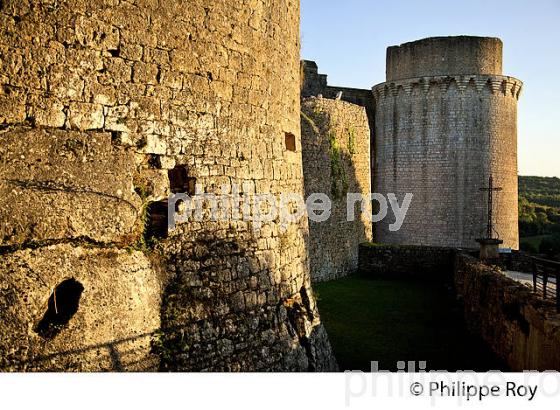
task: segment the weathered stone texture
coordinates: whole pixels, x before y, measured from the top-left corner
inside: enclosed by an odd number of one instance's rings
[[[325,92],[327,85],[327,75],[323,74],[319,74],[317,65],[315,61],[301,60],[301,97],[305,98],[313,96],[317,96]]]
[[[451,248],[405,245],[380,245],[372,243],[362,243],[359,248],[359,272],[366,276],[378,278],[401,279],[399,278],[414,279],[424,281],[452,281],[452,274],[456,249]]]
[[[463,302],[466,322],[473,333],[480,335],[498,356],[507,362],[512,371],[536,370],[540,371],[553,370],[560,370],[560,316],[557,312],[553,302],[540,299],[526,286],[506,277],[505,275],[467,255],[459,254],[456,259],[455,268],[455,288]]]
[[[327,221],[319,222],[309,221],[309,236],[308,245],[312,280],[322,281],[344,276],[357,270],[358,262],[358,244],[371,240],[372,230],[371,220],[366,215],[371,214],[371,202],[367,201],[364,212],[360,212],[360,203],[355,204],[355,221],[347,221],[347,193],[356,193],[369,197],[371,184],[368,117],[364,108],[346,102],[327,99],[309,98],[302,102],[302,135],[303,167],[306,197],[318,193],[326,194],[332,201],[331,216]]]
[[[373,97],[371,89],[362,89],[329,85],[327,83],[327,75],[323,74],[319,74],[316,62],[307,60],[301,60],[301,74],[303,77],[301,80],[301,98],[322,96],[333,99],[341,92],[341,100],[365,107],[370,121],[370,130],[373,130],[373,120],[374,112]]]
[[[88,249],[66,245],[56,245],[35,250],[27,249],[4,255],[0,258],[0,316],[2,327],[0,334],[0,370],[111,371],[143,371],[158,370],[159,358],[151,352],[151,343],[160,325],[161,281],[148,258],[142,253],[111,249]],[[38,326],[47,311],[47,304],[57,286],[67,279],[75,279],[83,288],[76,313],[54,338],[40,333]],[[60,289],[57,295],[59,309],[63,309],[66,294]]]
[[[13,245],[51,240],[87,239],[98,242],[130,242],[139,232],[138,220],[141,212],[141,201],[133,187],[134,154],[132,150],[112,145],[110,133],[95,133],[91,135],[82,132],[24,127],[15,127],[0,132],[0,157],[2,172],[0,183],[0,245]]]
[[[502,75],[502,41],[497,38],[466,36],[457,36],[455,37],[431,37],[387,48],[386,72],[388,81],[413,78],[425,76],[468,75],[474,74],[493,75]]]
[[[4,1],[0,13],[0,120],[3,141],[21,140],[28,143],[12,144],[9,159],[27,155],[34,138],[40,139],[34,151],[49,154],[65,141],[75,139],[106,154],[78,166],[79,154],[62,160],[56,165],[23,159],[0,165],[3,174],[13,166],[34,167],[29,177],[67,183],[78,189],[86,188],[126,199],[135,204],[163,200],[171,192],[167,169],[182,165],[206,193],[222,193],[221,188],[239,185],[244,193],[303,193],[299,112],[299,0],[189,1],[141,1],[95,0],[86,2]],[[254,231],[251,222],[188,222],[162,239],[156,249],[164,255],[163,265],[168,281],[162,296],[162,336],[156,341],[164,370],[331,370],[337,368],[315,306],[310,284],[305,242],[309,231],[305,220],[283,232],[277,219]],[[52,194],[21,186],[17,189],[49,200],[43,211],[18,211],[32,222],[47,215],[44,226],[38,221],[37,233],[28,224],[5,234],[7,243],[20,245],[31,239],[70,241],[79,236],[95,241],[114,242],[130,232],[135,215],[120,200],[107,198],[105,209],[99,209],[96,195],[76,193],[72,203],[67,192]],[[14,226],[15,208],[9,206],[1,225]],[[295,135],[296,152],[285,150],[285,134]],[[30,256],[40,262],[50,254],[41,247]],[[136,193],[131,192],[131,175]],[[45,229],[53,223],[58,229]],[[106,146],[110,134],[112,147]]]
[[[399,232],[390,232],[387,218],[376,226],[375,239],[381,243],[410,244],[474,248],[478,246],[475,239],[483,236],[486,218],[486,194],[478,190],[488,184],[488,177],[492,174],[496,186],[502,187],[503,191],[495,195],[495,229],[506,247],[518,249],[517,164],[517,102],[522,86],[520,81],[510,77],[472,73],[468,75],[455,75],[451,72],[446,76],[422,77],[391,81],[374,87],[374,96],[376,104],[374,190],[382,194],[395,193],[401,202],[407,192],[414,195],[404,223]],[[455,44],[451,37],[449,48]]]

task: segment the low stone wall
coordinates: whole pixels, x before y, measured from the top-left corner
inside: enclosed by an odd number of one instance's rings
[[[505,269],[513,271],[531,273],[533,272],[533,261],[530,255],[524,252],[518,251],[513,251],[510,253],[500,255],[500,259],[502,264]]]
[[[560,316],[551,302],[540,299],[527,287],[505,276],[495,269],[468,255],[458,254],[455,260],[455,285],[458,296],[463,300],[465,319],[470,330],[475,334],[480,335],[498,356],[507,362],[512,371],[533,370],[560,370]]]
[[[419,246],[408,246],[380,245],[369,243],[362,243],[359,248],[359,273],[375,277],[401,277],[412,278],[416,277],[425,280],[443,280],[450,279],[453,269],[453,265],[455,250],[451,248],[446,248]]]

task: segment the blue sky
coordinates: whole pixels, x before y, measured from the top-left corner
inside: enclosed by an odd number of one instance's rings
[[[510,0],[471,0],[467,1],[439,0],[398,0],[386,1],[364,0],[302,0],[302,58],[314,60],[318,63],[320,72],[329,75],[329,85],[369,88],[384,81],[386,47],[430,36],[471,35],[500,37],[504,44],[503,74],[515,77],[525,82],[519,104],[518,131],[519,174],[523,175],[560,176],[560,81],[557,77],[560,73],[560,0],[536,0],[532,1]]]

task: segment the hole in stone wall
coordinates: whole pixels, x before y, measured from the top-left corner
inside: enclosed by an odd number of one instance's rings
[[[162,168],[161,167],[160,160],[158,155],[150,154],[147,155],[148,164],[151,168],[158,169]]]
[[[111,55],[113,57],[119,57],[120,55],[120,49],[117,49],[113,50],[108,50],[108,51]]]
[[[294,152],[296,151],[296,138],[294,134],[290,133],[285,133],[285,146],[286,150]]]
[[[170,189],[172,193],[185,193],[191,196],[195,195],[196,182],[196,178],[188,176],[188,172],[186,167],[178,165],[172,169],[168,170],[168,175],[170,183]]]
[[[67,279],[59,284],[54,290],[48,300],[48,305],[47,310],[43,317],[35,329],[36,333],[40,336],[46,339],[53,339],[68,323],[78,310],[80,298],[84,288],[81,283],[73,279]]]
[[[148,239],[155,238],[163,238],[167,237],[168,231],[168,201],[157,201],[149,204],[147,208],[148,219],[146,229],[146,236]]]
[[[118,131],[111,131],[111,140],[113,144],[121,144],[122,142],[122,132]]]

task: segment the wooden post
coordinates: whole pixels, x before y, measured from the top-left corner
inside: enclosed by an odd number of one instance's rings
[[[537,292],[537,280],[538,274],[537,263],[535,259],[533,258],[533,291],[536,292]]]
[[[559,268],[556,272],[556,304],[557,312],[560,313],[560,279],[560,270]]]

